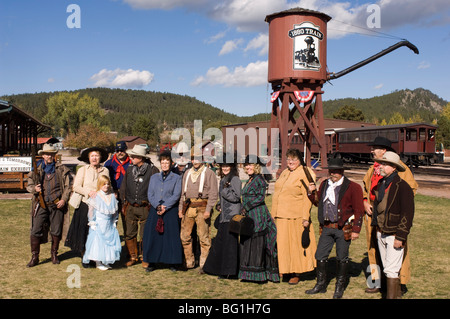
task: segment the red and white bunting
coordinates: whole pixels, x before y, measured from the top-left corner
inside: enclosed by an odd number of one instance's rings
[[[298,102],[305,103],[309,101],[313,98],[314,95],[314,91],[294,91],[294,94]]]
[[[277,100],[278,97],[280,93],[280,91],[275,91],[277,92],[273,92],[271,98],[271,103],[272,103]]]

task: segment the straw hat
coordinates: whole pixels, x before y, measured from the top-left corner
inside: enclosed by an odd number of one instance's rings
[[[59,151],[53,145],[49,144],[44,144],[43,147],[43,149],[38,151],[38,155],[47,154],[55,154]]]
[[[382,159],[373,159],[377,162],[381,163],[385,163],[390,164],[396,167],[398,171],[402,172],[405,171],[405,168],[402,163],[398,154],[394,153],[396,152],[387,151],[383,156]]]
[[[128,150],[126,151],[128,155],[139,156],[145,158],[151,158],[150,154],[147,154],[147,147],[137,144],[136,146],[135,144],[132,150]]]

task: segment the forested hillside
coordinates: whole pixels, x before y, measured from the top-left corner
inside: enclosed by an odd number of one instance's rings
[[[188,127],[193,124],[193,120],[201,120],[209,126],[219,127],[223,125],[251,121],[266,120],[271,118],[266,114],[259,114],[249,117],[240,117],[200,101],[193,97],[163,92],[156,92],[140,90],[131,90],[100,88],[93,88],[73,91],[70,93],[79,93],[79,96],[88,95],[99,100],[100,107],[106,111],[106,115],[102,120],[102,125],[109,126],[112,131],[117,131],[119,136],[131,135],[131,129],[138,115],[150,116],[159,126],[160,131],[179,127]],[[9,101],[42,121],[47,112],[46,102],[48,98],[61,92],[52,92],[50,93],[20,94],[0,97],[2,99]]]
[[[219,127],[223,125],[250,121],[269,120],[271,114],[258,114],[251,117],[241,117],[200,101],[193,97],[180,95],[164,92],[158,92],[139,90],[131,90],[100,88],[90,88],[81,90],[71,91],[82,96],[86,94],[99,100],[100,107],[105,110],[106,114],[103,118],[101,124],[107,126],[113,131],[117,131],[119,136],[131,135],[131,129],[137,115],[150,116],[158,125],[160,131],[172,129],[178,127],[189,127],[197,119],[203,120],[204,125],[210,127]],[[399,90],[388,94],[367,99],[356,99],[350,98],[324,101],[324,116],[330,119],[339,108],[346,105],[355,107],[363,112],[365,121],[379,123],[384,119],[388,122],[389,118],[395,113],[400,113],[405,119],[417,114],[425,122],[432,122],[438,118],[440,113],[447,102],[429,91],[421,88],[413,90]],[[11,102],[39,119],[43,119],[47,112],[46,102],[48,98],[61,92],[49,92],[47,93],[21,94],[0,97],[0,98]]]
[[[389,94],[366,99],[357,99],[351,98],[331,100],[324,101],[324,116],[330,119],[338,109],[344,106],[354,106],[363,112],[366,122],[380,123],[383,119],[389,122],[389,118],[396,113],[400,113],[406,120],[414,115],[418,116],[426,122],[430,123],[439,118],[441,112],[448,102],[440,98],[428,90],[418,88],[414,90],[407,90],[409,89],[395,91]]]

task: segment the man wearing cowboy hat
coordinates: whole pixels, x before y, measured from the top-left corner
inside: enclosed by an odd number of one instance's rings
[[[123,203],[122,212],[125,217],[126,228],[125,231],[125,239],[127,248],[130,255],[130,259],[126,264],[127,267],[131,266],[138,262],[139,255],[142,251],[142,243],[144,227],[149,213],[149,203],[147,194],[150,178],[154,173],[159,173],[159,170],[151,163],[149,154],[147,154],[147,147],[140,145],[135,145],[132,150],[127,150],[127,153],[130,158],[131,163],[126,170],[119,192],[121,200]],[[148,266],[143,265],[144,269]]]
[[[399,275],[402,264],[405,244],[412,225],[414,214],[414,194],[412,189],[407,182],[400,178],[398,173],[405,170],[399,156],[395,152],[387,151],[381,159],[375,159],[376,162],[380,163],[380,169],[382,177],[375,192],[375,200],[373,204],[372,226],[376,227],[378,246],[383,267],[383,271],[386,277],[387,288],[386,299],[392,299],[401,298],[401,291]]]
[[[32,213],[30,239],[32,258],[26,267],[31,267],[36,266],[39,262],[40,244],[47,241],[44,237],[44,223],[49,222],[52,241],[51,250],[51,259],[53,264],[60,264],[59,260],[57,256],[59,245],[62,235],[62,231],[64,220],[64,215],[68,209],[68,202],[72,187],[72,179],[69,168],[55,161],[55,156],[57,152],[56,148],[49,144],[44,144],[43,149],[37,153],[44,158],[38,162],[36,166],[36,170],[29,173],[28,178],[27,191],[34,195],[32,198]]]
[[[199,273],[203,275],[203,266],[207,258],[211,246],[210,229],[211,215],[218,199],[218,181],[215,173],[202,162],[201,156],[194,156],[194,147],[191,150],[192,167],[183,175],[182,184],[182,190],[179,207],[179,218],[181,218],[181,225],[180,236],[184,253],[186,268],[190,269],[195,267],[195,260],[192,242],[192,230],[196,224],[198,237],[200,244]]]
[[[342,298],[347,281],[347,275],[349,263],[349,249],[351,241],[359,238],[364,212],[362,190],[358,184],[349,180],[344,174],[343,160],[339,158],[334,158],[329,160],[329,166],[323,169],[328,169],[329,178],[321,183],[318,193],[313,191],[317,188],[311,182],[309,188],[311,193],[310,198],[315,205],[318,206],[318,216],[321,232],[315,256],[317,263],[317,282],[314,288],[306,291],[307,294],[314,294],[326,292],[327,282],[327,263],[328,257],[335,243],[336,243],[337,264],[337,271],[335,291],[333,298],[338,299]]]
[[[369,287],[364,291],[368,293],[375,293],[380,291],[381,285],[381,277],[379,271],[382,265],[379,256],[377,241],[376,236],[376,231],[371,227],[372,219],[372,209],[375,198],[375,190],[379,181],[382,177],[380,173],[380,164],[376,161],[368,170],[363,179],[363,191],[365,214],[364,218],[368,251],[368,254],[370,278],[367,282]],[[392,142],[388,139],[381,136],[377,136],[372,143],[369,144],[372,148],[371,152],[374,160],[382,158],[387,151],[396,152],[392,147]],[[406,246],[403,263],[401,270],[400,277],[403,292],[406,292],[406,285],[409,281],[411,276],[410,267],[410,260],[408,250]],[[401,161],[404,170],[399,172],[399,176],[409,184],[415,194],[418,186],[410,169]]]

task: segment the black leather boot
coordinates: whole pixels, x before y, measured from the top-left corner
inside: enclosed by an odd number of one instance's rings
[[[335,291],[333,297],[333,299],[338,299],[342,298],[347,282],[347,274],[349,265],[349,261],[338,261],[337,270],[336,282]]]
[[[40,244],[40,238],[32,235],[30,235],[30,241],[32,257],[30,261],[27,265],[27,267],[32,267],[36,266],[39,262]]]
[[[323,260],[321,261],[317,260],[317,270],[316,268],[317,274],[317,282],[313,289],[307,290],[306,289],[306,294],[310,294],[325,293],[327,290],[327,260]]]

